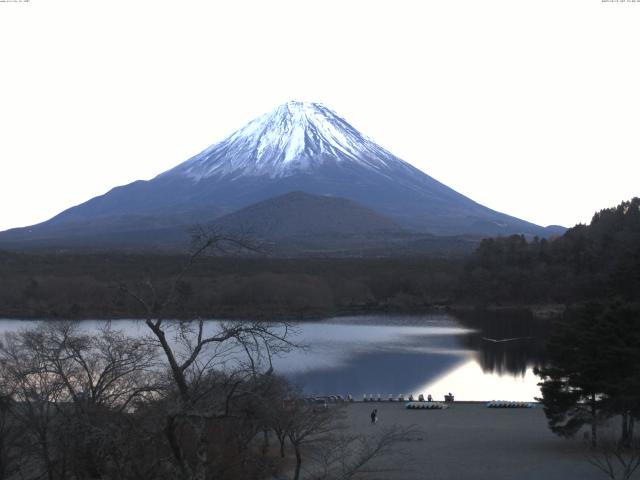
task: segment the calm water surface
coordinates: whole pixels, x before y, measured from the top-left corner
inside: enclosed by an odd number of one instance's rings
[[[405,316],[395,315],[373,315],[333,318],[315,322],[298,322],[296,341],[307,346],[304,350],[296,350],[274,360],[275,369],[297,383],[309,394],[350,394],[359,399],[364,394],[379,394],[386,399],[388,395],[429,394],[440,400],[448,391],[453,393],[457,400],[486,400],[497,399],[531,401],[539,395],[538,380],[531,370],[542,360],[542,345],[547,328],[526,315],[485,313],[464,315],[434,314]],[[141,321],[120,320],[111,322],[113,326],[133,335],[147,335],[146,327]],[[0,332],[14,331],[34,323],[14,320],[0,320]],[[106,322],[86,320],[81,323],[83,329],[98,329]],[[215,328],[217,322],[211,321],[208,327]]]

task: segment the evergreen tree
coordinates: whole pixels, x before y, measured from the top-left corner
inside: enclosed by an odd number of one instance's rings
[[[640,417],[640,310],[634,305],[605,306],[593,304],[583,308],[567,312],[563,320],[555,329],[547,345],[547,365],[535,371],[542,379],[540,384],[544,408],[551,430],[560,436],[572,436],[585,425],[591,425],[591,442],[595,446],[597,439],[597,424],[615,415],[620,415],[623,421],[622,441],[628,443],[632,439],[634,419]]]

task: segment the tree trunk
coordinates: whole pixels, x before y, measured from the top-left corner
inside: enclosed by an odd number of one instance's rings
[[[296,466],[294,480],[299,480],[300,473],[302,460],[301,457],[301,453],[298,445],[294,444],[294,447],[296,459]]]
[[[164,352],[169,364],[175,381],[183,400],[187,400],[188,398],[189,391],[183,369],[178,364],[172,349],[167,340],[166,339],[165,333],[160,327],[156,327],[151,319],[147,319],[145,323],[152,331],[158,339]]]
[[[40,445],[42,458],[46,471],[48,480],[54,480],[55,476],[54,467],[49,448],[49,438],[47,426],[43,426],[37,433]],[[39,412],[45,415],[46,413]]]
[[[45,442],[45,444],[43,444],[43,454],[47,472],[47,476],[48,480],[54,480],[54,474],[53,463],[51,460],[48,447]]]
[[[167,416],[164,432],[170,447],[173,456],[177,463],[183,478],[186,478],[186,467],[179,441],[176,435],[176,419],[172,416]]]
[[[632,445],[634,433],[634,418],[631,412],[627,411],[622,414],[622,445],[625,447],[629,447]]]
[[[196,454],[197,461],[195,471],[194,480],[207,480],[208,447],[208,441],[206,437],[206,421],[200,420],[205,424],[199,426],[197,434],[198,436],[198,442]]]
[[[628,446],[629,444],[629,432],[628,430],[629,426],[628,419],[629,421],[629,416],[627,412],[623,412],[621,415],[622,421],[621,437],[622,445],[624,446]]]
[[[591,426],[591,445],[594,449],[597,445],[597,414],[596,401],[595,394],[593,394],[591,400],[591,413],[592,417]]]

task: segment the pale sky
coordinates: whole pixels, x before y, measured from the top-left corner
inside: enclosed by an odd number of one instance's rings
[[[218,141],[253,118],[291,99],[322,102],[388,150],[444,183],[484,205],[541,225],[587,223],[595,211],[640,194],[640,2],[604,2],[600,0],[273,1],[107,0],[0,0],[0,230],[41,222],[67,208],[125,183],[154,177]]]

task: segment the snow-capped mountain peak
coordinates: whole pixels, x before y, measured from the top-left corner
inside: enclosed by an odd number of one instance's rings
[[[308,102],[290,101],[255,119],[219,143],[213,145],[167,173],[183,175],[197,181],[211,176],[267,176],[273,178],[289,176],[301,171],[310,170],[329,162],[334,163],[355,162],[361,166],[380,171],[388,169],[391,163],[405,163],[360,133],[342,118],[322,104]]]
[[[371,217],[379,215],[401,228],[436,235],[473,235],[490,236],[520,233],[542,236],[558,233],[487,208],[464,196],[396,157],[364,136],[331,110],[318,103],[288,102],[251,122],[222,141],[174,168],[148,181],[138,181],[114,188],[105,194],[64,211],[43,224],[0,234],[0,244],[4,241],[21,246],[33,240],[33,245],[87,245],[125,245],[137,248],[143,245],[161,248],[178,241],[189,224],[208,222],[219,216],[245,210],[230,223],[250,220],[249,229],[263,223],[269,230],[300,234],[306,249],[318,225],[323,232],[357,232],[355,216]],[[360,252],[370,244],[377,253],[393,245],[404,245],[411,251],[422,248],[422,241],[412,236],[393,237],[392,243],[380,243],[363,236],[353,243],[344,244],[349,251]],[[379,218],[369,225],[388,225]],[[327,246],[309,250],[315,255]],[[328,197],[338,198],[337,203],[329,202]],[[424,239],[427,249],[432,239]]]

